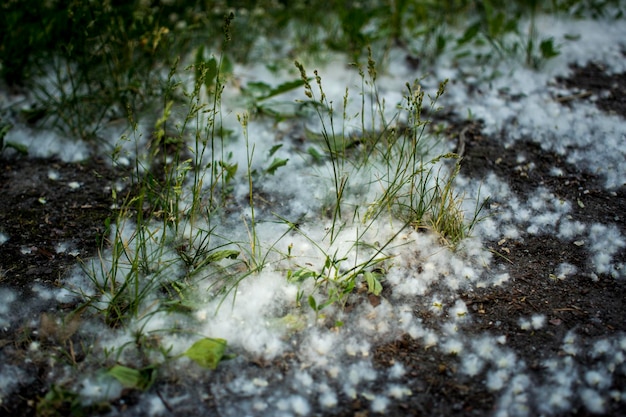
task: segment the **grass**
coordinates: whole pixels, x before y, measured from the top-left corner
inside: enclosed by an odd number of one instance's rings
[[[238,286],[266,270],[277,272],[296,287],[295,311],[283,316],[306,315],[307,305],[320,320],[328,306],[344,308],[365,291],[379,297],[385,289],[385,274],[393,265],[393,250],[402,244],[397,238],[408,229],[434,232],[452,250],[471,233],[487,200],[477,201],[473,214],[460,209],[464,198],[453,186],[462,160],[442,147],[423,110],[436,114],[447,80],[429,97],[418,80],[407,83],[402,103],[392,116],[377,87],[378,71],[385,70],[385,56],[393,44],[404,45],[411,54],[432,61],[445,52],[486,65],[496,59],[514,59],[536,69],[559,52],[554,40],[540,37],[535,24],[538,13],[597,13],[599,3],[576,1],[550,3],[487,1],[424,2],[398,1],[366,3],[329,2],[324,8],[311,9],[298,2],[288,9],[264,8],[262,3],[242,1],[236,14],[222,10],[206,14],[197,13],[201,4],[188,8],[163,2],[151,7],[137,1],[120,8],[83,1],[47,4],[41,11],[30,3],[6,2],[0,9],[0,60],[5,83],[27,85],[33,92],[36,106],[20,114],[25,121],[57,129],[98,146],[109,146],[113,164],[129,159],[134,165],[128,193],[111,197],[121,203],[116,219],[108,219],[98,258],[83,263],[92,288],[75,288],[82,302],[76,313],[82,317],[86,311],[112,329],[134,332],[134,340],[104,353],[108,374],[129,388],[147,390],[157,377],[159,366],[185,356],[210,369],[227,357],[227,341],[202,336],[181,355],[170,352],[159,336],[188,331],[177,327],[148,330],[150,318],[179,314],[187,318],[209,299],[220,299],[219,309],[235,302]],[[250,122],[269,119],[277,123],[288,118],[317,122],[320,131],[309,132],[303,157],[327,188],[315,218],[302,221],[273,212],[271,219],[281,232],[267,236],[261,227],[270,220],[257,206],[264,183],[295,162],[280,156],[281,144],[270,146],[259,164],[261,142],[249,135]],[[254,39],[272,33],[295,35],[294,52],[305,58],[294,63],[300,77],[276,86],[261,81],[240,87],[246,110],[237,116],[242,134],[223,122],[222,99],[232,84],[234,63],[257,59]],[[351,91],[347,88],[340,102],[326,95],[322,72],[308,73],[306,63],[330,48],[347,54],[353,59],[360,78],[360,108],[353,114]],[[54,408],[78,408],[76,393],[54,385],[38,405],[40,415],[54,415]],[[119,118],[127,118],[131,133],[112,144],[100,136],[108,123]],[[287,110],[272,101],[303,87],[305,97]],[[235,210],[244,213],[235,233],[229,234],[223,225]],[[296,255],[298,248],[286,242],[297,237],[312,248],[303,258]],[[3,140],[11,126],[3,118],[0,122],[0,148],[18,147]],[[146,113],[154,114],[149,133],[140,128]],[[387,224],[392,231],[379,241],[377,230]],[[285,70],[281,62],[267,64],[274,71]],[[470,16],[467,22],[458,22],[459,15]],[[245,199],[238,192],[245,183]],[[28,47],[20,54],[19,42]]]
[[[123,139],[136,143],[133,185],[124,198],[116,219],[105,224],[111,236],[105,240],[99,257],[84,265],[92,284],[90,292],[83,289],[81,311],[89,311],[113,329],[133,329],[135,342],[122,345],[106,355],[125,368],[124,375],[142,370],[124,358],[140,357],[142,366],[158,366],[163,361],[176,360],[146,328],[151,319],[163,314],[191,314],[207,299],[221,299],[217,308],[230,299],[234,305],[238,287],[243,280],[257,276],[267,268],[284,272],[286,280],[298,287],[295,306],[311,308],[318,318],[323,318],[323,309],[334,304],[344,308],[361,287],[378,297],[384,288],[384,275],[392,260],[389,250],[398,246],[396,239],[406,228],[429,227],[454,244],[468,235],[459,199],[451,187],[456,170],[444,175],[448,168],[441,162],[453,156],[433,154],[432,139],[426,129],[428,122],[421,118],[421,108],[424,95],[417,85],[407,86],[405,114],[394,116],[393,120],[405,120],[401,128],[386,119],[384,105],[378,98],[376,87],[376,65],[370,51],[366,72],[359,71],[371,102],[361,101],[359,143],[354,145],[354,133],[347,134],[349,92],[345,93],[341,128],[336,127],[334,107],[325,95],[321,75],[315,71],[315,92],[302,64],[297,63],[302,81],[278,88],[278,95],[302,85],[312,113],[321,121],[321,152],[316,162],[330,171],[329,207],[320,213],[327,213],[331,222],[327,233],[316,230],[319,226],[307,224],[311,235],[293,221],[276,214],[275,219],[284,226],[281,233],[270,240],[260,234],[256,206],[256,182],[269,175],[278,175],[289,160],[274,157],[280,147],[272,146],[268,153],[269,165],[260,173],[255,169],[257,144],[248,135],[250,116],[246,113],[239,115],[245,152],[246,170],[240,174],[238,163],[230,162],[229,137],[221,124],[221,95],[224,91],[220,58],[214,61],[218,68],[199,60],[185,72],[194,76],[193,90],[183,93],[187,100],[185,116],[178,120],[173,115],[177,113],[176,103],[166,95],[161,116],[156,120],[147,152],[140,152],[141,135],[135,127],[134,139]],[[219,231],[224,215],[242,204],[233,192],[240,178],[247,184],[247,215],[241,219],[246,239],[235,239]],[[294,256],[290,247],[286,253],[278,249],[292,233],[300,235],[314,247],[319,264],[310,266]],[[371,240],[381,222],[389,222],[395,231],[382,242]],[[166,83],[174,89],[183,87],[175,79],[179,70],[173,65]],[[431,112],[446,86],[443,82],[432,100]],[[182,330],[162,328],[158,331],[164,335]],[[120,146],[115,154],[120,158],[124,149]],[[353,199],[356,189],[364,198]]]

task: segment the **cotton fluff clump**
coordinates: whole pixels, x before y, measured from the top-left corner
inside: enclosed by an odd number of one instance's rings
[[[534,314],[530,319],[520,318],[518,322],[522,330],[530,330],[532,329],[537,330],[542,328],[545,324],[546,319],[545,315],[539,314]]]
[[[576,356],[579,352],[578,346],[576,345],[577,341],[577,337],[574,331],[570,329],[564,338],[562,343],[561,348],[565,353],[569,355]]]
[[[504,390],[499,399],[497,405],[497,410],[494,416],[517,416],[521,417],[529,415],[531,410],[530,400],[528,392],[531,382],[529,377],[524,374],[518,374],[513,377]]]
[[[433,295],[430,305],[429,310],[436,315],[441,315],[443,311],[443,306],[444,308],[443,302],[440,296],[438,295]]]
[[[579,236],[582,236],[586,229],[586,225],[579,221],[572,221],[568,219],[562,219],[560,223],[557,236],[561,239],[570,240]]]
[[[461,366],[461,372],[471,377],[478,375],[484,367],[485,361],[476,354],[472,353],[470,354],[463,355]]]
[[[593,254],[592,263],[597,274],[609,274],[614,277],[623,277],[626,273],[624,265],[619,265],[613,264],[613,256],[626,247],[626,243],[618,228],[614,225],[607,226],[599,223],[594,223],[590,228],[589,232],[590,250]]]
[[[23,384],[30,384],[34,378],[25,372],[17,366],[8,364],[0,364],[0,407],[5,399],[6,398],[19,388]]]
[[[581,351],[577,346],[577,338],[574,331],[570,330],[563,339],[562,349],[568,356],[559,357],[547,360],[543,364],[547,372],[547,377],[544,385],[538,385],[535,389],[535,393],[538,397],[537,405],[540,412],[548,414],[556,414],[570,410],[578,397],[587,410],[593,413],[605,413],[608,399],[614,397],[614,390],[610,391],[613,381],[613,374],[625,361],[626,341],[623,335],[613,338],[604,338],[596,340],[587,350],[588,357],[594,361],[595,365],[586,369],[583,364],[576,363],[574,357]],[[616,401],[622,401],[621,394],[617,397]]]
[[[545,233],[555,230],[558,221],[566,214],[571,211],[571,205],[569,202],[559,199],[552,193],[546,189],[542,188],[538,188],[529,197],[528,205],[532,211],[528,224],[527,232],[531,234]]]
[[[554,274],[556,278],[556,279],[563,280],[567,278],[569,276],[576,274],[578,270],[577,267],[569,263],[565,262],[560,264]]]
[[[310,411],[310,406],[308,402],[303,396],[296,395],[291,398],[291,404],[292,408],[296,415],[303,416],[308,415]]]
[[[398,238],[400,244],[411,242],[411,247],[419,248],[419,251],[406,250],[398,251],[394,250],[390,252],[394,259],[394,267],[389,270],[386,279],[389,284],[394,287],[393,298],[402,298],[406,296],[425,295],[432,284],[436,282],[445,284],[448,289],[454,290],[465,288],[473,283],[485,286],[485,282],[478,281],[490,263],[493,255],[485,248],[480,239],[467,239],[460,242],[455,253],[447,248],[442,248],[433,232],[426,234],[413,231]],[[435,294],[430,308],[433,313],[440,314],[442,305]],[[404,249],[404,245],[400,246]]]
[[[593,369],[586,372],[584,376],[585,381],[590,388],[604,389],[609,388],[612,382],[612,378],[610,374],[604,369]]]
[[[500,391],[505,385],[509,379],[510,375],[510,371],[506,369],[498,369],[496,370],[488,371],[486,384],[487,388],[491,391]]]
[[[123,389],[123,387],[119,381],[110,376],[102,375],[103,376],[91,377],[87,377],[80,382],[80,387],[79,395],[85,404],[92,404],[103,401],[110,401],[120,397]]]
[[[387,390],[389,397],[399,400],[412,395],[412,391],[409,389],[401,385],[395,384],[390,384]]]
[[[548,372],[546,386],[538,386],[535,390],[535,395],[537,395],[537,404],[540,412],[548,414],[554,414],[570,410],[574,396],[574,385],[578,378],[578,372],[572,359],[568,356],[562,360],[550,359],[543,364]]]
[[[580,396],[586,408],[593,413],[600,414],[605,412],[605,399],[596,391],[592,389],[588,388],[584,388],[580,390]]]
[[[331,360],[336,357],[338,345],[341,341],[340,335],[332,332],[322,332],[316,329],[312,329],[307,335],[300,347],[303,359],[309,363],[318,366],[327,366]]]
[[[464,347],[463,342],[457,339],[449,339],[443,343],[441,347],[444,353],[457,355],[461,353]]]
[[[594,343],[593,347],[588,354],[593,358],[597,358],[605,356],[612,350],[612,346],[610,341],[606,339],[600,339]]]
[[[281,337],[287,329],[284,327],[275,325],[271,318],[278,313],[287,300],[282,299],[281,292],[285,278],[277,273],[266,272],[242,281],[238,288],[235,300],[232,307],[224,308],[219,307],[220,300],[215,300],[197,312],[196,316],[202,320],[201,333],[227,340],[229,344],[243,348],[247,351],[268,358],[272,358],[284,351],[285,345]]]
[[[388,375],[390,379],[399,379],[403,377],[405,375],[406,371],[404,367],[400,362],[395,362],[388,370]]]
[[[9,130],[6,135],[6,141],[22,145],[28,148],[29,156],[36,158],[46,158],[58,157],[64,162],[78,162],[86,160],[91,154],[88,144],[84,141],[76,140],[57,134],[53,129],[39,130],[33,130],[18,125]]]
[[[536,314],[531,317],[531,324],[533,329],[537,330],[543,328],[545,324],[546,320],[546,319],[545,315],[540,314]]]
[[[365,339],[361,340],[355,337],[351,337],[345,342],[345,346],[344,348],[347,355],[352,356],[364,356],[364,357],[369,355],[370,347],[370,343]]]
[[[17,297],[14,291],[6,288],[0,288],[0,328],[7,328],[11,323],[11,319],[14,318],[14,312],[11,306]]]
[[[320,405],[324,408],[332,408],[336,407],[338,403],[338,399],[337,396],[334,392],[330,391],[326,391],[320,395],[319,401]]]
[[[371,408],[372,412],[377,413],[384,413],[386,410],[390,402],[389,398],[385,397],[386,396],[381,396],[377,395],[379,396],[375,396],[371,403]]]
[[[496,344],[496,340],[486,335],[476,339],[472,340],[471,344],[474,352],[481,358],[487,360],[491,360],[496,354],[500,349]]]
[[[454,320],[465,320],[469,318],[468,313],[467,305],[463,301],[459,299],[455,303],[452,308],[450,308],[449,312],[449,316]]]
[[[468,376],[474,376],[481,372],[486,365],[491,365],[492,369],[488,370],[486,384],[487,388],[492,391],[498,391],[504,388],[511,377],[512,373],[521,372],[525,367],[524,361],[519,361],[516,354],[512,350],[498,346],[500,344],[498,339],[486,335],[474,340],[470,343],[471,352],[465,355],[462,360],[462,366],[461,371]]]
[[[492,286],[500,286],[509,281],[510,277],[508,273],[500,273],[502,274],[497,274],[493,276]]]

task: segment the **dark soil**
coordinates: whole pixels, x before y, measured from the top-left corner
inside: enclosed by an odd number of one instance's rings
[[[4,233],[11,237],[2,247],[0,254],[0,264],[9,277],[2,284],[20,289],[27,297],[33,280],[49,285],[54,285],[76,261],[77,257],[88,257],[93,255],[104,230],[105,219],[113,215],[111,208],[113,203],[111,187],[116,175],[101,161],[87,161],[78,165],[52,160],[42,160],[22,158],[0,159],[0,191],[2,198],[0,205],[0,224]],[[68,244],[70,249],[65,253],[57,253],[55,248],[62,243]],[[59,179],[53,180],[48,176],[51,171],[58,173]],[[73,182],[79,183],[80,187],[73,189],[69,186]]]
[[[464,330],[465,334],[478,336],[493,329],[507,336],[507,342],[529,366],[530,372],[539,372],[543,358],[558,354],[564,335],[569,329],[576,328],[584,346],[591,345],[596,338],[626,332],[626,281],[603,275],[592,281],[589,254],[585,248],[565,243],[548,233],[536,235],[524,235],[513,241],[489,243],[493,250],[502,255],[497,262],[505,264],[512,279],[503,287],[474,290],[462,295],[473,316],[472,325]],[[33,282],[52,287],[59,285],[59,279],[77,264],[77,258],[87,258],[95,254],[105,231],[105,219],[113,215],[111,187],[120,174],[111,171],[103,161],[94,160],[73,164],[14,156],[0,157],[0,230],[11,238],[0,247],[1,285],[19,290],[25,300],[30,297]],[[575,207],[570,215],[583,222],[614,223],[626,234],[626,187],[604,190],[601,178],[567,164],[561,156],[544,151],[529,139],[504,149],[501,138],[482,136],[480,122],[455,121],[450,115],[451,135],[456,136],[464,130],[465,147],[461,174],[481,179],[491,171],[508,180],[512,190],[520,196],[527,195],[540,186],[569,201],[584,200],[584,208]],[[406,336],[393,342],[375,347],[374,362],[376,367],[387,367],[398,361],[407,369],[404,384],[414,392],[411,397],[390,405],[387,414],[395,416],[486,416],[494,410],[497,398],[480,383],[485,375],[463,381],[455,373],[457,360],[434,350],[426,350],[416,341]],[[555,80],[560,84],[571,89],[573,95],[554,98],[565,105],[575,100],[588,100],[595,95],[595,104],[604,111],[626,117],[626,74],[608,75],[600,65],[590,64],[584,68],[574,67],[572,77]],[[0,405],[0,415],[35,415],[37,401],[50,389],[43,381],[47,370],[45,363],[30,366],[33,379]],[[12,328],[1,331],[0,348],[7,356],[17,358],[20,350],[26,348],[22,329]],[[337,416],[370,416],[368,404],[343,398]],[[521,330],[517,319],[542,312],[547,318],[547,326],[532,333]],[[563,261],[575,265],[579,272],[564,280],[551,280],[548,275]],[[612,403],[607,406],[606,416],[626,416],[625,403]],[[119,411],[133,402],[133,393],[129,393],[115,405]],[[55,247],[61,243],[69,243],[74,252],[57,253]],[[626,378],[616,375],[613,385],[622,389],[626,386]],[[430,319],[416,302],[415,314],[426,322]],[[548,174],[554,166],[562,169],[564,175],[557,177]],[[572,411],[570,415],[591,415],[581,407]],[[59,179],[53,181],[47,177],[50,170],[58,171]],[[213,402],[208,398],[205,410],[215,411]],[[615,261],[626,262],[626,253],[621,252]],[[72,190],[67,184],[77,181],[81,187]],[[517,163],[519,154],[525,156],[524,166]],[[525,168],[532,162],[535,167],[530,170]]]

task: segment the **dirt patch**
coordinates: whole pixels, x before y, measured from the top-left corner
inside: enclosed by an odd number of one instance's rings
[[[34,280],[47,285],[56,283],[79,258],[92,256],[104,231],[104,220],[113,215],[111,188],[116,176],[102,161],[93,160],[78,164],[71,164],[53,160],[42,160],[21,158],[8,160],[3,158],[0,162],[0,192],[3,197],[0,204],[0,221],[2,232],[10,238],[3,245],[0,254],[0,264],[5,272],[9,272],[2,283],[18,289],[28,295]]]
[[[598,108],[609,114],[616,114],[626,118],[626,73],[612,74],[608,74],[605,67],[597,63],[590,63],[583,67],[572,65],[573,74],[569,77],[557,77],[555,81],[571,90],[572,94],[558,96],[557,101],[564,103],[569,103],[576,100],[590,100],[594,102]]]

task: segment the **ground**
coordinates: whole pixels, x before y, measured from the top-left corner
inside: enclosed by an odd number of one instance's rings
[[[496,329],[528,365],[530,372],[539,371],[544,357],[558,355],[567,329],[576,328],[584,347],[600,336],[626,332],[626,282],[608,276],[590,277],[589,254],[584,246],[567,245],[550,234],[523,235],[517,240],[489,242],[491,249],[499,255],[496,263],[506,264],[512,280],[504,287],[479,289],[462,295],[474,319],[464,333],[478,337],[485,331]],[[18,290],[25,301],[33,297],[33,286],[56,287],[63,276],[76,266],[78,260],[95,256],[105,228],[105,219],[113,215],[111,188],[121,174],[110,170],[105,162],[93,159],[80,163],[65,163],[54,160],[41,160],[14,155],[0,157],[0,225],[10,239],[0,247],[0,285]],[[558,196],[574,202],[584,196],[584,207],[576,207],[570,215],[583,222],[615,223],[626,236],[626,186],[607,191],[601,184],[601,178],[566,163],[561,156],[544,151],[529,139],[504,148],[500,137],[482,135],[480,121],[464,122],[451,113],[446,116],[450,137],[465,136],[461,174],[479,179],[491,171],[504,178],[518,195],[529,193],[542,185]],[[456,362],[438,351],[428,350],[408,336],[374,348],[375,367],[388,367],[397,362],[405,364],[405,383],[414,394],[389,406],[386,414],[425,416],[484,416],[493,412],[497,398],[481,384],[475,383],[486,375],[462,379],[455,375]],[[626,74],[606,75],[602,66],[591,64],[583,68],[576,68],[572,77],[554,81],[572,89],[572,96],[554,97],[565,106],[575,100],[585,100],[595,92],[601,98],[594,103],[604,111],[626,117]],[[22,384],[18,394],[5,399],[0,408],[1,415],[35,415],[37,401],[50,388],[43,382],[48,371],[46,361],[29,364],[27,382]],[[44,336],[28,333],[28,327],[11,327],[1,332],[0,347],[8,358],[20,362],[30,342]],[[372,414],[368,405],[340,397],[340,407],[335,415],[364,416]],[[517,317],[543,313],[548,320],[545,328],[532,332],[521,330]],[[550,278],[549,274],[564,261],[576,266],[579,272],[565,280]],[[626,416],[625,402],[609,403],[605,415]],[[414,312],[426,323],[434,319],[417,299]],[[254,364],[261,367],[275,366],[278,372],[288,372],[290,364],[277,362]],[[214,410],[213,394],[203,398],[205,412]],[[129,392],[118,403],[132,404],[137,393]],[[563,170],[563,176],[551,176],[547,173],[554,165]],[[626,387],[626,377],[615,376],[614,386]],[[572,410],[569,415],[592,415],[583,408]],[[626,263],[626,253],[622,250],[614,261]],[[57,245],[70,242],[66,252],[56,251]],[[58,179],[48,178],[51,171],[58,173]],[[194,415],[189,409],[176,415]],[[69,188],[72,181],[80,184],[78,188]],[[52,304],[40,306],[43,313]],[[73,359],[80,363],[80,351]],[[520,165],[518,155],[526,156]]]

